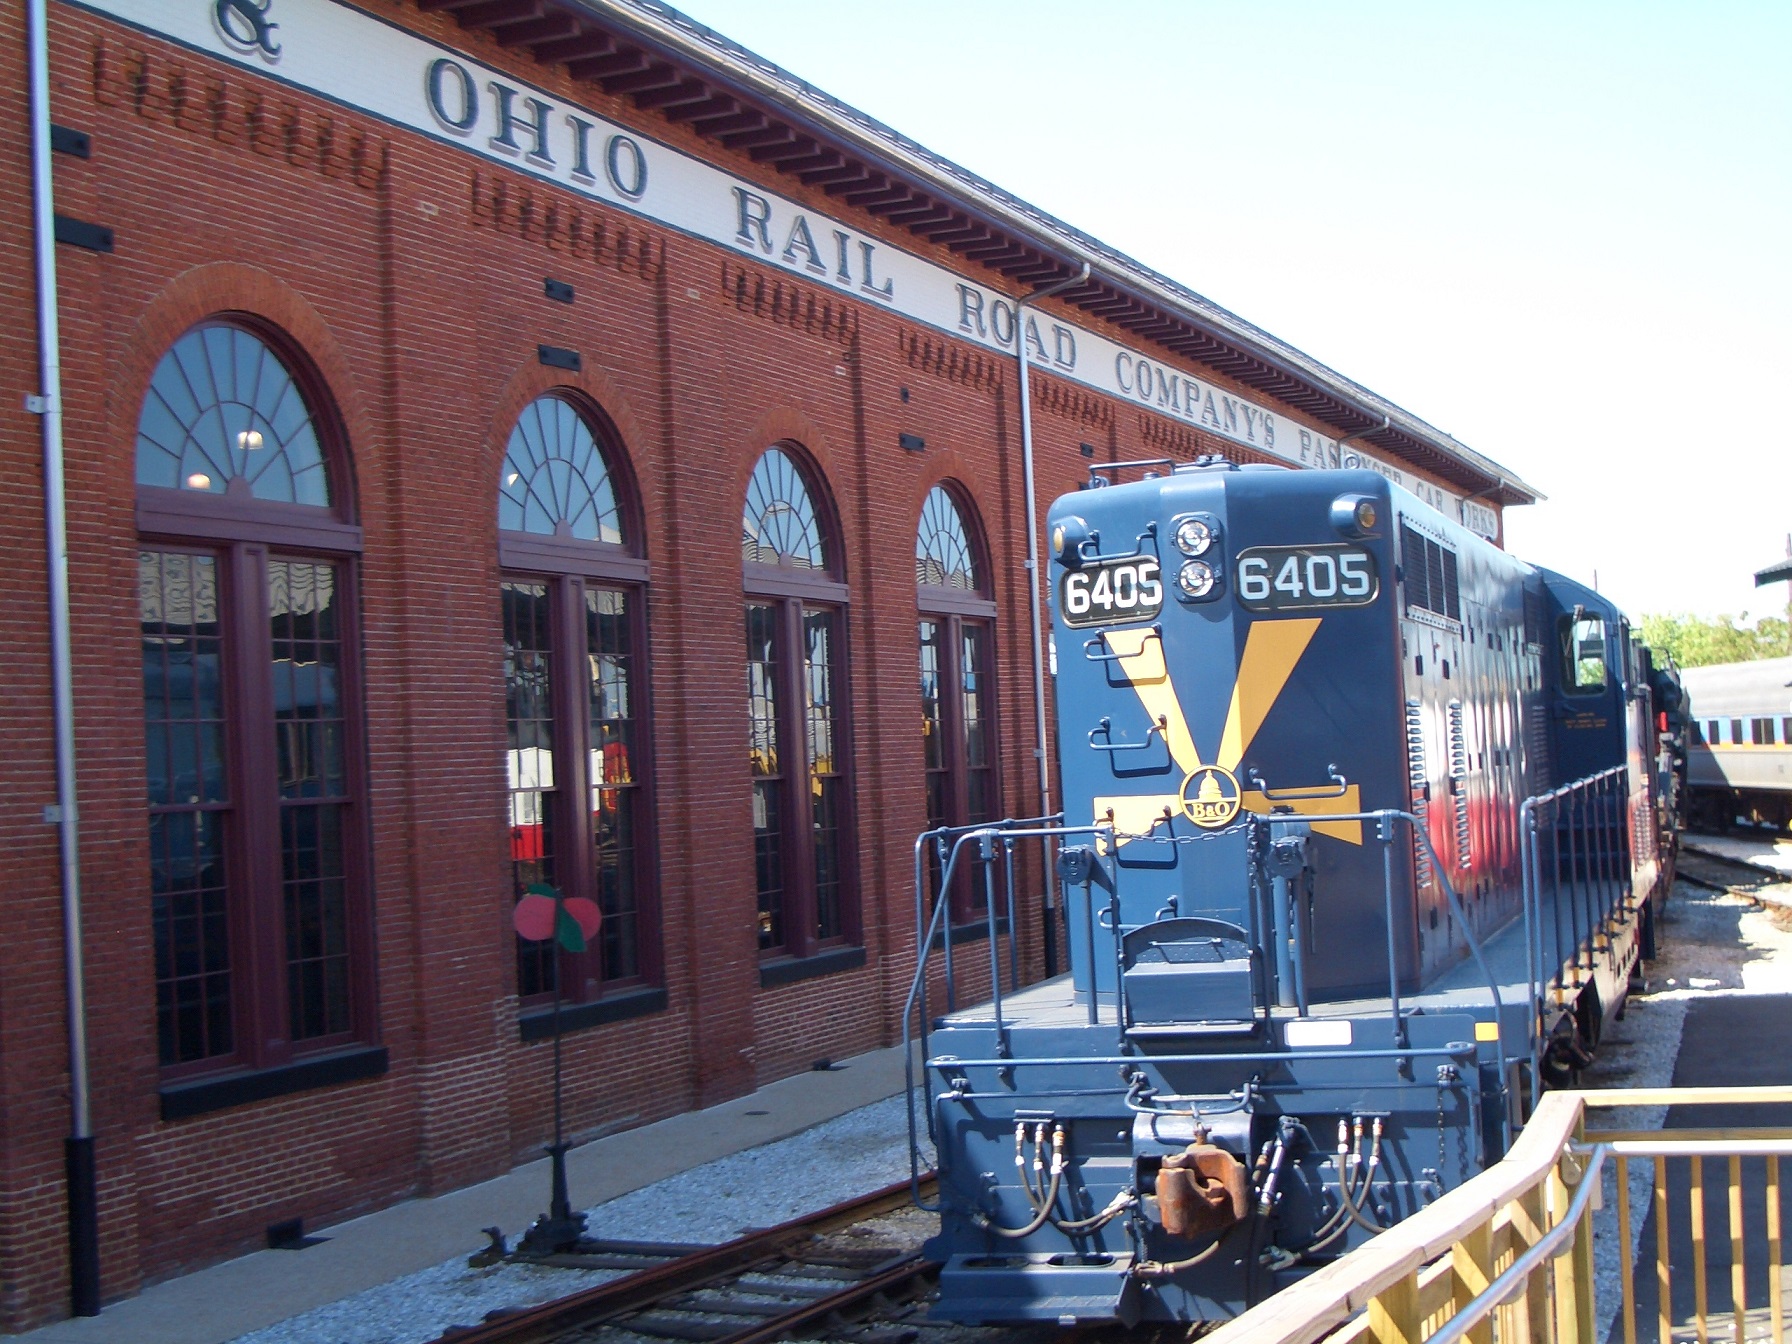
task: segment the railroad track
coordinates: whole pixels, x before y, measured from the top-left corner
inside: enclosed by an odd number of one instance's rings
[[[1787,905],[1785,896],[1764,894],[1765,888],[1792,882],[1792,878],[1756,864],[1699,846],[1695,837],[1682,841],[1676,868],[1676,879],[1707,890],[1745,895],[1777,905]]]
[[[912,1247],[879,1242],[856,1244],[841,1236],[847,1229],[903,1207],[911,1198],[911,1184],[904,1182],[721,1245],[696,1248],[631,1242],[597,1244],[591,1254],[570,1254],[539,1262],[589,1268],[625,1268],[634,1272],[566,1297],[443,1334],[438,1344],[602,1344],[606,1339],[651,1338],[707,1344],[766,1344],[793,1333],[815,1336],[848,1331],[865,1344],[894,1344],[898,1332],[878,1329],[872,1318],[909,1309],[925,1293],[938,1269]],[[924,1196],[936,1188],[930,1176],[923,1185]]]

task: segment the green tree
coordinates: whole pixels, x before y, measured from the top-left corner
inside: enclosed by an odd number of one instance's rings
[[[1734,618],[1726,614],[1709,620],[1687,613],[1647,614],[1640,619],[1639,635],[1655,651],[1667,653],[1681,669],[1783,656],[1792,652],[1787,619],[1764,616],[1752,626],[1746,625],[1747,613]]]

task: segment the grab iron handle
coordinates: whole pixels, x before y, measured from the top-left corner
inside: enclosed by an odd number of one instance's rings
[[[1157,526],[1154,521],[1135,537],[1133,552],[1102,553],[1099,549],[1099,533],[1077,543],[1075,550],[1078,566],[1099,564],[1107,562],[1134,558],[1146,555],[1148,542],[1151,554],[1158,554],[1157,539]]]
[[[1107,662],[1116,662],[1129,658],[1134,658],[1142,655],[1145,640],[1155,638],[1162,644],[1162,624],[1155,624],[1149,629],[1136,652],[1124,654],[1118,652],[1102,653],[1093,652],[1096,648],[1107,643],[1107,632],[1101,632],[1083,643],[1085,658],[1090,661]]]
[[[1323,793],[1309,791],[1305,789],[1272,790],[1257,769],[1252,767],[1246,771],[1247,778],[1256,790],[1268,801],[1295,801],[1341,797],[1348,793],[1349,783],[1334,763],[1327,766],[1327,776],[1334,782],[1335,787]]]
[[[1107,716],[1102,717],[1097,728],[1089,731],[1088,740],[1091,748],[1098,751],[1116,752],[1144,750],[1150,746],[1152,737],[1167,734],[1167,717],[1161,715],[1148,729],[1143,741],[1136,743],[1112,743],[1111,738],[1111,720]],[[1106,743],[1096,741],[1097,733],[1106,736],[1111,739]]]

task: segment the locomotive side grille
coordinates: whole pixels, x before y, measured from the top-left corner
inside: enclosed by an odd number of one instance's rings
[[[1452,700],[1448,704],[1450,769],[1454,802],[1454,824],[1457,854],[1457,866],[1462,869],[1471,868],[1471,839],[1467,789],[1469,770],[1463,705],[1460,700]]]
[[[1412,810],[1422,828],[1428,825],[1427,772],[1425,760],[1422,705],[1417,699],[1409,699],[1406,703],[1406,728],[1409,762],[1409,782]],[[1416,835],[1413,839],[1416,881],[1421,888],[1432,880],[1432,871],[1426,850]]]
[[[1407,607],[1429,611],[1452,620],[1462,620],[1458,574],[1458,560],[1455,551],[1429,538],[1410,526],[1403,524],[1401,528],[1402,572],[1406,588]]]
[[[1527,589],[1524,594],[1524,640],[1529,645],[1541,646],[1544,641],[1544,633],[1546,622],[1542,595]]]
[[[1401,548],[1407,605],[1431,610],[1425,539],[1411,527],[1403,525],[1401,529]]]

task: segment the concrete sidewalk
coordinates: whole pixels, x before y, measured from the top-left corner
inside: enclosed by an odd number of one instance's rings
[[[38,1344],[215,1344],[473,1251],[486,1244],[480,1229],[496,1224],[513,1236],[545,1211],[549,1190],[548,1162],[543,1157],[496,1179],[429,1199],[412,1200],[311,1234],[325,1240],[299,1251],[262,1251],[169,1281],[106,1308],[100,1317],[67,1320],[15,1338]],[[592,1141],[566,1155],[572,1207],[588,1208],[707,1162],[796,1133],[899,1092],[904,1082],[901,1046],[850,1058],[828,1071],[810,1071],[771,1084],[748,1096]]]

